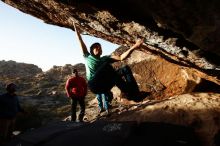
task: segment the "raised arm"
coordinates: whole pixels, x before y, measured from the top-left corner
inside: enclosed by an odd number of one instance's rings
[[[85,44],[83,41],[78,29],[75,23],[73,23],[76,35],[76,36],[78,39],[79,44],[80,44],[83,54],[88,54],[89,53]]]
[[[136,41],[136,43],[125,52],[119,56],[113,55],[112,54],[111,58],[118,61],[121,61],[127,58],[130,53],[135,49],[139,47],[143,42],[143,40],[140,40],[140,39]]]

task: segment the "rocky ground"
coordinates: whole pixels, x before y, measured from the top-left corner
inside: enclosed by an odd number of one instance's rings
[[[125,99],[120,102],[113,102],[113,106],[112,106],[110,114],[103,113],[98,117],[97,106],[94,100],[90,102],[91,103],[87,107],[85,119],[90,122],[99,119],[103,120],[118,121],[128,121],[149,122],[156,122],[167,123],[171,124],[182,125],[193,128],[196,134],[201,141],[202,145],[212,145],[215,135],[219,132],[220,128],[220,94],[210,93],[192,93],[188,94],[185,94],[172,97],[162,100],[152,100],[146,99],[141,102],[134,102],[125,100]]]
[[[215,137],[219,132],[220,128],[220,94],[212,93],[198,93],[194,92],[196,93],[191,93],[174,96],[163,100],[152,99],[146,98],[140,102],[129,101],[125,99],[121,99],[120,101],[113,99],[111,109],[109,115],[104,112],[100,114],[98,112],[98,108],[96,100],[93,95],[87,103],[86,110],[86,114],[84,118],[85,123],[86,121],[91,123],[98,120],[111,121],[137,121],[138,123],[145,122],[149,122],[166,123],[170,124],[186,126],[192,128],[196,134],[199,140],[202,145],[213,145]],[[45,117],[44,121],[45,121],[44,125],[49,122],[60,121],[69,121],[70,107],[68,103],[65,105],[63,105],[56,109],[55,113],[50,115],[51,109],[47,111],[47,118]],[[41,107],[45,106],[42,103]],[[30,114],[29,117],[34,116]],[[28,122],[28,120],[22,122]]]

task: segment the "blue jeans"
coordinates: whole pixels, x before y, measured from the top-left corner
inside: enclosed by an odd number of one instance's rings
[[[98,101],[98,106],[100,110],[102,110],[104,105],[104,109],[107,110],[108,110],[108,99],[107,94],[103,93],[101,94],[96,94],[96,97]]]

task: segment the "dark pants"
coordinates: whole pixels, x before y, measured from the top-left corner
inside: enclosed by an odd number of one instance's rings
[[[14,129],[15,122],[15,118],[9,119],[5,119],[1,118],[0,121],[0,143],[3,142],[5,142],[11,139],[12,133]]]
[[[127,95],[127,98],[133,98],[139,91],[139,89],[134,77],[129,67],[127,66],[121,68],[116,71],[114,69],[111,65],[106,63],[107,64],[102,65],[97,71],[93,79],[88,82],[88,85],[91,91],[96,94],[106,93],[110,91],[112,88],[112,87],[116,85],[121,91]]]
[[[76,112],[77,102],[79,102],[80,108],[80,113],[78,117],[79,122],[80,121],[83,121],[83,118],[85,114],[85,102],[84,98],[80,99],[77,99],[73,98],[71,100],[71,121],[76,121]]]

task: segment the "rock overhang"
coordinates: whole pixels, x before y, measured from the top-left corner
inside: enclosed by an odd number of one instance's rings
[[[158,53],[164,57],[168,56],[170,58],[180,63],[183,62],[189,66],[204,70],[208,70],[207,72],[218,76],[219,72],[220,59],[219,58],[220,52],[218,48],[219,44],[219,37],[217,37],[220,32],[220,20],[219,22],[220,13],[218,13],[220,5],[218,0],[208,1],[193,1],[187,2],[183,0],[173,1],[169,1],[149,0],[145,1],[139,0],[120,0],[122,1],[109,0],[103,1],[99,0],[95,1],[83,0],[23,0],[19,1],[15,0],[1,0],[4,2],[24,12],[43,20],[46,23],[68,28],[73,29],[72,21],[75,21],[86,34],[104,39],[116,44],[129,46],[134,42],[136,38],[145,38],[145,44],[143,48],[156,54]]]

